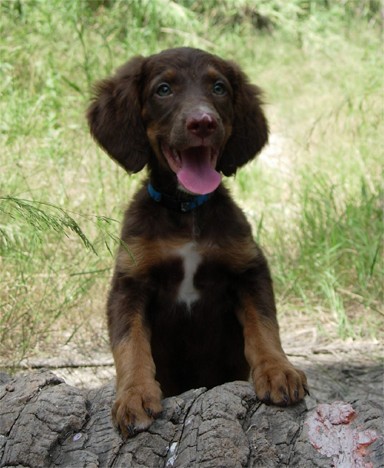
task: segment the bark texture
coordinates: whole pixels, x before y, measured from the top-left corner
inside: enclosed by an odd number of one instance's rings
[[[165,399],[163,414],[149,429],[126,441],[122,440],[112,425],[110,411],[114,395],[113,383],[87,391],[72,387],[49,371],[40,370],[11,378],[0,373],[0,466],[39,467],[189,467],[278,467],[282,466],[303,467],[384,467],[382,427],[383,423],[383,409],[379,403],[367,400],[318,404],[309,411],[304,402],[294,407],[280,408],[263,405],[256,399],[251,385],[245,382],[229,383],[210,390],[202,389],[192,390],[176,397]]]

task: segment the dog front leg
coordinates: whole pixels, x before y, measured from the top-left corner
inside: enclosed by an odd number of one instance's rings
[[[251,370],[251,375],[257,397],[264,402],[284,406],[296,403],[304,398],[308,391],[306,375],[301,371],[295,368],[290,362],[282,349],[277,322],[274,314],[270,316],[258,310],[257,302],[254,298],[245,296],[242,302],[242,306],[238,312],[238,317],[243,328],[245,352],[245,356]]]
[[[127,302],[119,300],[109,306],[109,326],[111,338],[111,345],[115,363],[116,373],[116,399],[112,409],[112,415],[114,423],[120,430],[124,438],[146,429],[159,414],[162,410],[161,401],[162,396],[159,383],[155,379],[155,364],[151,353],[150,332],[143,319],[143,310],[131,310],[124,314],[120,308],[127,308]]]

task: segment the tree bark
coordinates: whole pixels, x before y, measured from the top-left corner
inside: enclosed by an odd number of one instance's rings
[[[383,409],[377,402],[361,400],[317,405],[309,411],[305,402],[293,407],[281,408],[261,404],[256,398],[251,385],[245,382],[232,382],[210,390],[202,389],[191,390],[179,396],[164,400],[164,411],[148,430],[124,442],[111,423],[110,411],[114,396],[113,383],[87,391],[72,387],[48,370],[21,374],[12,379],[4,374],[0,374],[0,466],[39,467],[204,467],[278,467],[282,466],[303,467],[384,467],[382,427],[383,423]]]

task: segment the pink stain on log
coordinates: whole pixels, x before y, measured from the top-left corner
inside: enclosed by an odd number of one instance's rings
[[[319,404],[314,412],[311,413],[307,419],[306,423],[308,427],[308,435],[312,446],[322,454],[332,459],[332,466],[340,468],[350,467],[357,468],[373,468],[372,464],[364,459],[367,447],[377,440],[379,436],[374,430],[362,430],[357,427],[352,427],[351,422],[356,418],[356,412],[350,404],[338,401],[331,404]]]

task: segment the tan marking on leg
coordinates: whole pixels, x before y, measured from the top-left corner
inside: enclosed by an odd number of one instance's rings
[[[286,405],[295,403],[303,399],[306,393],[308,393],[307,381],[304,373],[296,368],[290,363],[283,350],[281,344],[277,322],[262,315],[257,311],[250,298],[244,300],[243,307],[237,315],[243,327],[245,346],[245,356],[251,369],[251,374],[257,396],[260,400],[280,405]]]
[[[117,375],[116,398],[112,411],[113,418],[115,425],[119,427],[124,437],[131,435],[148,427],[154,419],[162,411],[160,385],[155,379],[155,366],[151,352],[149,332],[143,324],[141,316],[137,314],[133,319],[130,327],[129,336],[113,348],[113,353]]]

